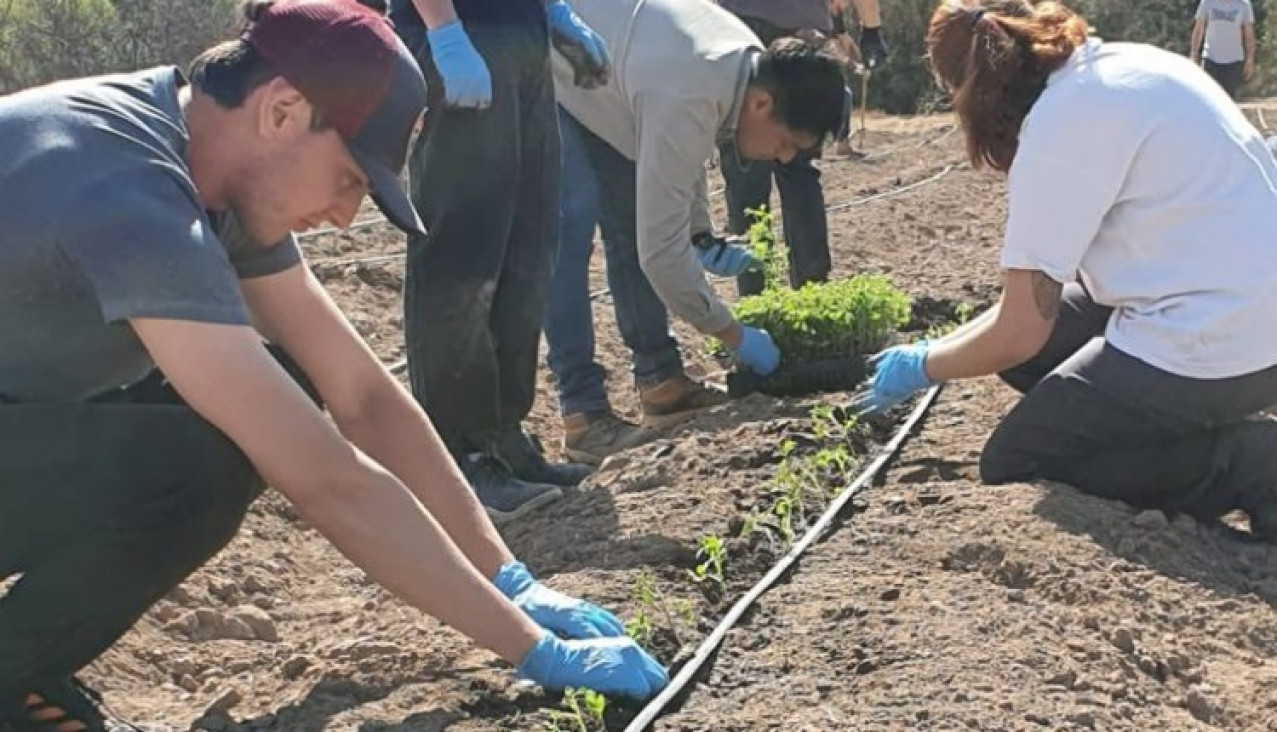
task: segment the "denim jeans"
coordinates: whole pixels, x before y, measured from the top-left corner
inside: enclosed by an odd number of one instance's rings
[[[430,85],[429,106],[409,163],[412,197],[429,235],[409,237],[404,299],[405,331],[411,388],[453,454],[489,449],[503,433],[518,429],[534,403],[541,333],[558,232],[559,136],[547,38],[543,27],[472,25],[466,31],[491,72],[493,96],[489,109],[479,111],[443,107],[442,86],[427,49],[418,55]]]
[[[677,344],[670,332],[667,311],[640,268],[637,247],[635,165],[560,109],[561,163],[559,250],[549,291],[544,329],[548,347],[547,361],[557,383],[561,414],[568,415],[610,408],[605,386],[606,371],[595,359],[595,340],[588,277],[596,222],[601,230],[614,311],[623,341],[631,351],[633,377],[639,389],[654,385],[682,372],[683,366]]]

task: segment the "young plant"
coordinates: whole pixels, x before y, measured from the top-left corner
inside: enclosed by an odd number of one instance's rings
[[[776,240],[773,217],[765,204],[757,209],[746,209],[746,213],[752,220],[746,234],[748,239],[750,252],[758,262],[764,281],[764,290],[779,289],[785,287],[787,280],[787,257],[783,246]]]
[[[550,719],[545,728],[547,732],[601,732],[605,731],[604,716],[607,702],[604,696],[591,690],[568,688],[565,693],[561,704],[567,711],[549,710]]]
[[[681,648],[684,644],[681,629],[695,627],[695,611],[687,601],[670,602],[659,588],[655,579],[648,570],[642,570],[631,585],[631,598],[638,606],[637,614],[625,624],[627,635],[642,645],[649,645],[657,627],[653,620],[658,612],[664,618],[676,642]],[[684,622],[680,624],[675,612],[684,617]]]
[[[701,537],[697,557],[702,560],[690,573],[694,581],[699,583],[709,579],[721,586],[724,584],[724,571],[726,558],[724,541],[719,537],[711,534]]]

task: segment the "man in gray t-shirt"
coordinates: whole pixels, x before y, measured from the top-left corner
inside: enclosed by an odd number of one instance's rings
[[[665,670],[628,639],[559,640],[623,635],[622,625],[603,609],[546,589],[510,553],[440,443],[423,411],[372,354],[305,266],[290,232],[323,224],[347,227],[370,191],[392,224],[420,234],[421,224],[400,183],[409,140],[425,104],[425,80],[385,17],[348,0],[278,0],[252,4],[245,34],[200,55],[186,75],[171,67],[63,82],[0,97],[0,582],[21,575],[0,597],[0,730],[117,729],[74,675],[104,652],[154,604],[229,542],[267,480],[362,569],[407,602],[466,633],[546,688],[578,687],[645,698],[666,682]]]
[[[1196,63],[1204,63],[1204,69],[1235,99],[1243,83],[1254,75],[1255,50],[1254,13],[1250,0],[1199,0],[1190,41],[1190,58]]]

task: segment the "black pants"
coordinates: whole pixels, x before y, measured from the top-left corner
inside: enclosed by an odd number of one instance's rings
[[[1204,69],[1233,99],[1237,99],[1241,87],[1244,81],[1244,62],[1239,62],[1220,64],[1207,59],[1203,61]]]
[[[426,48],[418,54],[432,91],[423,129],[410,158],[412,196],[429,234],[409,239],[404,315],[411,389],[454,454],[489,448],[500,432],[518,428],[534,404],[540,333],[546,306],[546,290],[557,253],[559,162],[559,130],[544,27],[471,25],[466,30],[491,71],[493,87],[492,107],[482,111],[445,109],[441,102],[442,86]]]
[[[58,679],[73,674],[109,648],[157,601],[222,549],[235,535],[252,501],[264,486],[248,459],[226,436],[185,405],[158,373],[134,387],[85,403],[0,404],[0,578],[22,575],[0,602],[0,700],[23,694],[42,679]],[[281,360],[314,398],[314,390],[281,355]]]
[[[720,145],[721,168],[724,179],[729,233],[745,234],[751,222],[747,210],[760,208],[769,204],[774,176],[781,203],[783,236],[788,249],[788,258],[791,286],[798,287],[808,282],[819,282],[827,279],[832,267],[828,239],[827,219],[820,171],[815,167],[810,154],[799,154],[788,163],[782,164],[772,161],[741,162],[733,144]],[[789,32],[759,19],[742,16],[743,20],[766,45]]]
[[[1122,500],[1138,507],[1183,512],[1201,519],[1213,519],[1240,508],[1253,518],[1277,507],[1277,422],[1254,416],[1277,402],[1277,367],[1234,378],[1211,380],[1185,378],[1157,369],[1107,344],[1102,336],[1112,311],[1092,301],[1080,285],[1066,286],[1061,311],[1049,342],[1035,358],[1001,375],[1007,383],[1026,395],[997,428],[985,446],[980,465],[982,480],[992,484],[1038,479],[1060,481],[1097,496]]]

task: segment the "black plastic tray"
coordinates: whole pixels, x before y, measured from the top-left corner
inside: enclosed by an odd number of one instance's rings
[[[862,356],[845,356],[833,359],[825,359],[790,365],[784,365],[770,376],[762,377],[751,371],[744,369],[729,373],[726,379],[729,395],[735,398],[740,398],[756,392],[775,397],[796,397],[819,393],[853,391],[861,384],[867,373],[866,359]]]

